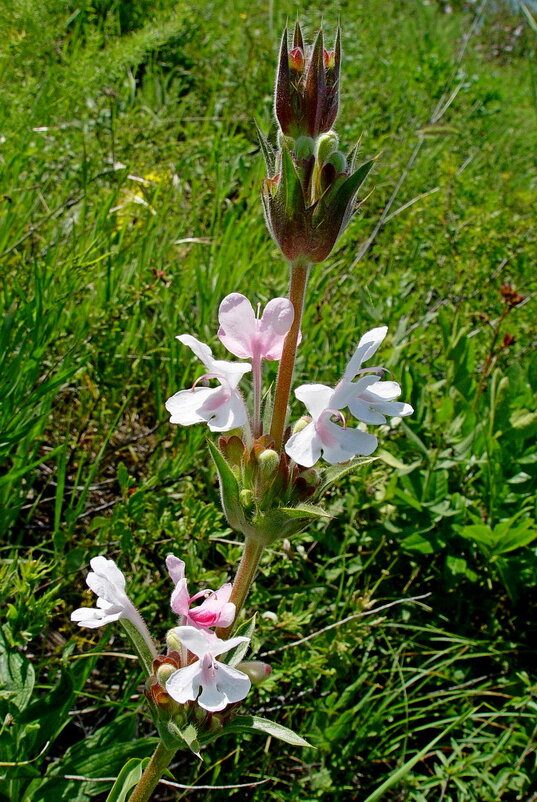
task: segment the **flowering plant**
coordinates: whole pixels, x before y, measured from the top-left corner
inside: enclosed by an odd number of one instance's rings
[[[187,426],[203,423],[219,437],[207,442],[218,475],[223,509],[230,527],[245,537],[244,551],[234,579],[217,590],[203,590],[190,595],[183,560],[169,554],[165,564],[174,586],[170,606],[179,621],[168,633],[166,653],[160,653],[142,617],[126,594],[126,579],[115,563],[102,556],[92,558],[87,584],[98,595],[96,607],[74,610],[72,620],[90,629],[119,621],[125,628],[146,672],[146,696],[161,741],[130,798],[131,802],[147,801],[178,748],[187,748],[199,756],[202,748],[225,732],[262,732],[298,746],[309,746],[303,738],[277,723],[240,713],[239,706],[253,686],[271,671],[265,663],[244,661],[254,631],[255,617],[244,621],[240,616],[264,549],[278,539],[298,533],[315,520],[329,517],[322,503],[327,488],[341,476],[371,459],[379,440],[369,428],[413,413],[410,404],[398,400],[402,390],[382,366],[364,367],[380,347],[388,331],[384,325],[368,331],[360,339],[336,386],[317,383],[301,384],[293,393],[308,413],[288,424],[288,412],[308,277],[312,265],[327,258],[356,208],[356,196],[373,166],[372,160],[356,168],[357,149],[348,157],[338,150],[338,136],[332,129],[338,112],[341,51],[339,30],[333,50],[325,51],[322,30],[308,49],[297,22],[290,50],[287,31],[283,35],[276,81],[275,114],[280,127],[277,151],[258,133],[268,172],[261,191],[267,226],[290,265],[289,297],[272,298],[257,315],[250,301],[238,291],[227,295],[219,304],[217,336],[223,346],[237,361],[216,358],[211,347],[187,332],[176,338],[200,360],[205,370],[189,388],[179,390],[166,401],[171,423]],[[263,390],[263,361],[278,361],[278,377],[272,394]],[[120,776],[109,799],[127,791]],[[247,376],[251,381],[251,393],[245,392]]]

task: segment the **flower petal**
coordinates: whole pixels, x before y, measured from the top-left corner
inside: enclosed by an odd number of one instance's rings
[[[125,577],[114,561],[114,560],[105,558],[104,556],[98,556],[90,560],[90,565],[93,571],[102,577],[123,592],[125,591],[126,583]]]
[[[295,395],[299,400],[303,402],[314,419],[317,419],[324,410],[330,406],[331,400],[334,393],[334,389],[322,384],[306,384],[298,387],[295,391]]]
[[[85,607],[73,611],[71,615],[71,621],[77,622],[79,626],[86,627],[92,629],[100,627],[117,620],[122,617],[123,610],[108,613],[101,609]]]
[[[298,464],[305,467],[311,467],[317,462],[321,455],[321,440],[316,431],[314,422],[312,421],[302,430],[291,436],[285,445],[285,450],[288,455],[292,459]]]
[[[170,602],[172,610],[178,615],[185,616],[189,615],[189,607],[190,599],[187,587],[187,580],[184,578],[177,583],[172,593]]]
[[[378,406],[375,404],[371,404],[363,399],[363,397],[358,397],[348,402],[348,407],[354,417],[358,420],[368,424],[378,425],[386,423],[385,415],[378,411]]]
[[[358,455],[368,456],[377,448],[377,438],[374,436],[356,429],[342,427],[329,420],[324,421],[322,443],[324,459],[330,464],[338,464],[346,462]],[[326,433],[330,435],[325,438]]]
[[[171,579],[174,584],[176,584],[181,580],[185,578],[185,562],[171,554],[166,556],[166,566]]]
[[[251,682],[248,676],[242,672],[236,669],[221,663],[215,662],[215,674],[214,681],[209,683],[203,683],[202,692],[197,700],[199,705],[210,712],[216,712],[225,708],[228,704],[240,701],[246,697],[251,687]]]
[[[256,335],[256,320],[254,311],[250,302],[245,296],[239,293],[231,293],[223,299],[220,305],[218,315],[220,327],[217,335],[228,351],[240,358],[244,359],[253,358],[253,341]]]
[[[200,413],[200,409],[214,394],[219,392],[221,388],[198,387],[193,389],[179,391],[171,397],[167,399],[165,406],[171,416],[169,422],[187,426],[202,422],[206,422],[207,418]]]
[[[214,372],[214,363],[215,361],[210,347],[193,336],[188,334],[183,334],[176,337],[180,342],[190,348],[200,361],[205,365],[209,372]]]
[[[258,323],[258,334],[260,353],[261,358],[269,360],[280,360],[285,338],[291,327],[294,319],[294,308],[292,302],[286,298],[275,298],[268,302]]]
[[[354,354],[347,364],[343,377],[345,380],[352,380],[357,374],[362,364],[373,356],[384,339],[388,330],[386,326],[383,326],[372,329],[362,336]]]
[[[183,704],[189,701],[193,701],[197,698],[201,684],[201,664],[197,660],[195,663],[177,670],[168,679],[165,686],[168,694],[178,703]]]

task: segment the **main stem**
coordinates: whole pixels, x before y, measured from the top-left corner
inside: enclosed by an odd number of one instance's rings
[[[245,544],[242,556],[233,585],[232,591],[229,601],[236,605],[235,622],[238,620],[238,616],[242,608],[256,573],[260,558],[265,547],[249,538],[247,538]],[[217,636],[223,639],[227,639],[233,627],[233,624],[224,628],[218,628],[216,631]]]
[[[132,794],[129,798],[129,802],[148,802],[161,777],[171,761],[177,750],[170,750],[164,747],[162,743],[159,743],[139,781]]]
[[[284,432],[297,348],[303,312],[306,287],[310,265],[302,263],[291,264],[291,274],[289,296],[294,308],[294,320],[285,340],[280,361],[275,393],[270,435],[275,443],[275,448],[278,452],[282,450]]]

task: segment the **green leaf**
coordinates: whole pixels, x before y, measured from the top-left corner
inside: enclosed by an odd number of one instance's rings
[[[106,802],[125,802],[128,792],[137,785],[146,767],[151,758],[132,758],[123,766],[107,798]]]
[[[317,491],[316,495],[322,495],[326,489],[345,476],[362,466],[374,462],[378,457],[366,457],[368,458],[359,457],[342,466],[335,466],[324,471],[324,480]]]
[[[198,732],[192,723],[184,727],[180,727],[176,722],[171,720],[159,727],[159,731],[163,743],[166,748],[170,750],[174,750],[188,748],[198,757],[200,757],[200,743],[198,739]]]
[[[244,531],[245,520],[243,508],[240,503],[239,486],[237,481],[229,465],[219,450],[210,439],[207,444],[218,474],[221,494],[221,500],[225,515],[231,527],[240,531]]]
[[[294,746],[314,748],[311,744],[290,729],[274,722],[257,716],[248,716],[236,717],[232,723],[224,728],[219,734],[227,734],[231,732],[255,732],[276,738]]]
[[[257,135],[261,150],[265,163],[268,177],[273,177],[276,171],[274,150],[272,146],[261,131],[256,121],[254,120]]]
[[[244,642],[228,652],[226,660],[227,664],[233,667],[239,663],[250,648],[250,643]],[[254,633],[256,624],[256,613],[251,618],[241,623],[233,633],[233,637],[242,636],[251,639]]]
[[[333,517],[321,507],[313,504],[302,503],[294,507],[285,507],[279,508],[279,511],[285,513],[285,516],[292,519],[324,519]]]
[[[29,660],[17,651],[7,649],[7,647],[2,647],[0,653],[0,685],[2,696],[15,706],[19,711],[23,711],[28,705],[31,699],[35,681],[35,674],[33,666]]]

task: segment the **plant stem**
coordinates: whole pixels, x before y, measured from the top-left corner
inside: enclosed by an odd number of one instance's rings
[[[261,358],[257,355],[252,360],[253,382],[253,396],[254,404],[253,427],[253,437],[255,438],[260,437],[262,433],[261,416],[261,400],[262,378]]]
[[[159,743],[139,781],[132,794],[129,798],[129,802],[148,802],[161,777],[171,761],[177,750],[169,750],[161,743]]]
[[[264,546],[247,537],[245,544],[241,560],[234,581],[231,595],[229,601],[235,604],[236,608],[234,623],[238,620],[239,614],[242,608],[256,573],[260,558],[264,549]],[[232,624],[225,628],[218,628],[216,631],[217,636],[223,639],[228,637],[234,625]]]
[[[308,274],[310,265],[301,263],[291,264],[291,274],[289,296],[294,308],[294,318],[293,323],[286,337],[284,344],[278,372],[271,425],[271,436],[274,441],[276,450],[281,451],[294,368],[299,334],[301,325]]]

